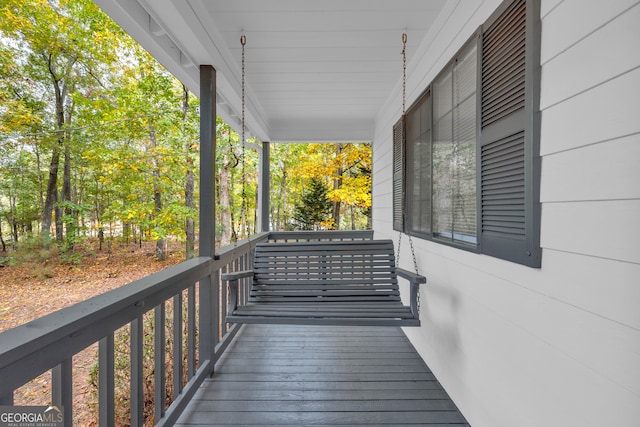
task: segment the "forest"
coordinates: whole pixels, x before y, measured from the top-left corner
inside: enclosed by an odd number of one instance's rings
[[[192,257],[197,243],[198,214],[199,99],[170,74],[89,0],[6,0],[0,3],[0,218],[0,249],[5,256],[29,240],[57,246],[64,260],[76,263],[82,255],[76,248],[89,241],[100,251],[116,242],[154,242],[156,260],[164,260],[169,242],[180,242],[186,257]],[[370,227],[371,149],[370,144],[319,143],[271,144],[270,223],[271,230],[316,229],[361,229]],[[217,127],[216,237],[221,247],[256,231],[257,174],[260,140],[241,142],[238,133],[218,118]]]

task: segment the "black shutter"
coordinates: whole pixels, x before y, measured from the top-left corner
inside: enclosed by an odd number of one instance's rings
[[[404,232],[405,228],[403,212],[404,214],[405,193],[404,188],[405,182],[404,178],[405,168],[405,118],[404,116],[393,126],[393,229],[397,231]]]
[[[482,41],[481,106],[481,170],[480,174],[481,208],[481,249],[483,253],[534,267],[540,267],[539,230],[539,187],[538,152],[534,137],[535,130],[533,117],[538,115],[539,109],[534,81],[540,75],[532,71],[539,66],[539,56],[536,65],[531,49],[536,49],[531,29],[533,12],[527,10],[527,0],[515,0],[499,10],[483,29]]]

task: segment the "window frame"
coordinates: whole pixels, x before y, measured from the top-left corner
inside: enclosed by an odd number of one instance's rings
[[[480,176],[480,163],[478,153],[480,133],[480,75],[481,57],[480,53],[481,41],[481,33],[478,29],[456,52],[453,56],[442,68],[416,100],[409,107],[404,117],[404,146],[403,150],[404,158],[404,188],[405,217],[404,232],[409,235],[472,252],[480,253],[480,238],[479,234],[480,226],[480,193],[478,184]],[[430,232],[421,232],[414,229],[414,221],[412,216],[413,200],[411,196],[413,190],[412,185],[415,174],[410,173],[409,164],[413,161],[411,144],[407,137],[407,130],[409,126],[409,118],[411,114],[420,108],[425,100],[430,103],[430,127],[431,137],[430,141],[431,147],[431,178],[429,182],[430,190],[430,196],[433,200],[433,136],[434,131],[433,110],[433,83],[446,73],[451,73],[454,65],[458,59],[472,44],[476,44],[476,88],[475,92],[476,108],[476,121],[475,125],[476,133],[476,199],[475,203],[476,209],[476,243],[468,243],[461,240],[449,239],[434,235],[433,226],[433,201],[430,203],[431,212],[429,213],[430,227]],[[452,111],[456,108],[452,104]]]
[[[505,0],[477,30],[471,35],[427,86],[401,119],[403,128],[402,141],[397,141],[394,134],[394,147],[401,142],[402,162],[402,226],[393,228],[412,236],[468,251],[491,256],[536,268],[541,267],[540,228],[541,217],[540,198],[540,110],[539,106],[540,94],[540,0]],[[511,236],[492,236],[491,230],[483,229],[483,216],[489,199],[483,200],[483,148],[488,143],[483,132],[483,98],[484,94],[483,79],[485,55],[483,37],[489,28],[510,10],[517,10],[521,6],[525,7],[524,16],[524,107],[521,113],[513,114],[508,120],[522,126],[524,155],[523,164],[523,208],[524,238],[515,237],[510,241]],[[434,133],[434,94],[433,85],[445,72],[451,72],[456,61],[474,42],[476,50],[476,109],[475,113],[476,163],[476,244],[436,236],[433,231],[434,215],[433,147]],[[429,232],[415,229],[414,223],[422,223],[413,217],[415,175],[413,169],[414,141],[407,140],[411,114],[419,111],[424,102],[429,102],[430,120],[429,124],[431,152],[429,179],[429,210]]]
[[[429,103],[430,119],[429,129],[431,136],[429,143],[432,147],[433,137],[433,119],[432,121],[433,109],[432,86],[431,83],[406,112],[404,121],[405,127],[404,151],[405,155],[405,213],[405,232],[410,235],[426,239],[431,239],[432,232],[432,202],[429,203],[430,213],[429,211],[430,232],[424,232],[418,231],[413,228],[414,220],[411,214],[414,207],[413,188],[415,181],[415,174],[409,173],[413,170],[408,166],[413,160],[413,152],[410,153],[411,147],[408,141],[407,134],[408,123],[410,114],[415,110],[419,110],[425,101]],[[429,197],[433,198],[433,180],[429,179]],[[433,173],[433,165],[431,159],[429,167],[432,175]],[[431,151],[431,158],[433,154]]]

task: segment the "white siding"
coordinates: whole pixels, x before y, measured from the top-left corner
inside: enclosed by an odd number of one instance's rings
[[[430,282],[422,291],[422,328],[406,328],[409,336],[473,427],[552,426],[637,426],[640,418],[640,30],[640,2],[633,1],[542,0],[541,184],[543,268],[534,269],[414,238],[420,269]],[[470,35],[501,3],[496,0],[450,3],[409,64],[408,102],[409,106]],[[392,124],[399,119],[401,102],[399,89],[379,113],[374,143],[374,227],[377,237],[399,238],[391,222],[391,149]],[[408,239],[403,238],[401,266],[412,269]]]

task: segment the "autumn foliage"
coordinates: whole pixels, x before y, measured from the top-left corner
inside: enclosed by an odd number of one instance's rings
[[[90,236],[99,239],[101,247],[111,238],[156,242],[155,256],[161,260],[168,240],[183,241],[188,254],[192,256],[198,217],[198,144],[199,132],[198,99],[117,26],[89,0],[69,0],[53,2],[42,0],[10,0],[0,3],[0,159],[0,241],[2,249],[39,234],[58,242],[60,250],[73,253],[75,245]],[[270,229],[277,230],[297,228],[293,213],[311,177],[325,181],[332,207],[330,227],[344,229],[369,227],[371,152],[369,144],[275,144],[271,144],[271,180]],[[253,146],[241,146],[237,132],[220,120],[217,124],[217,233],[222,245],[256,231],[255,219],[259,141],[249,140]]]

